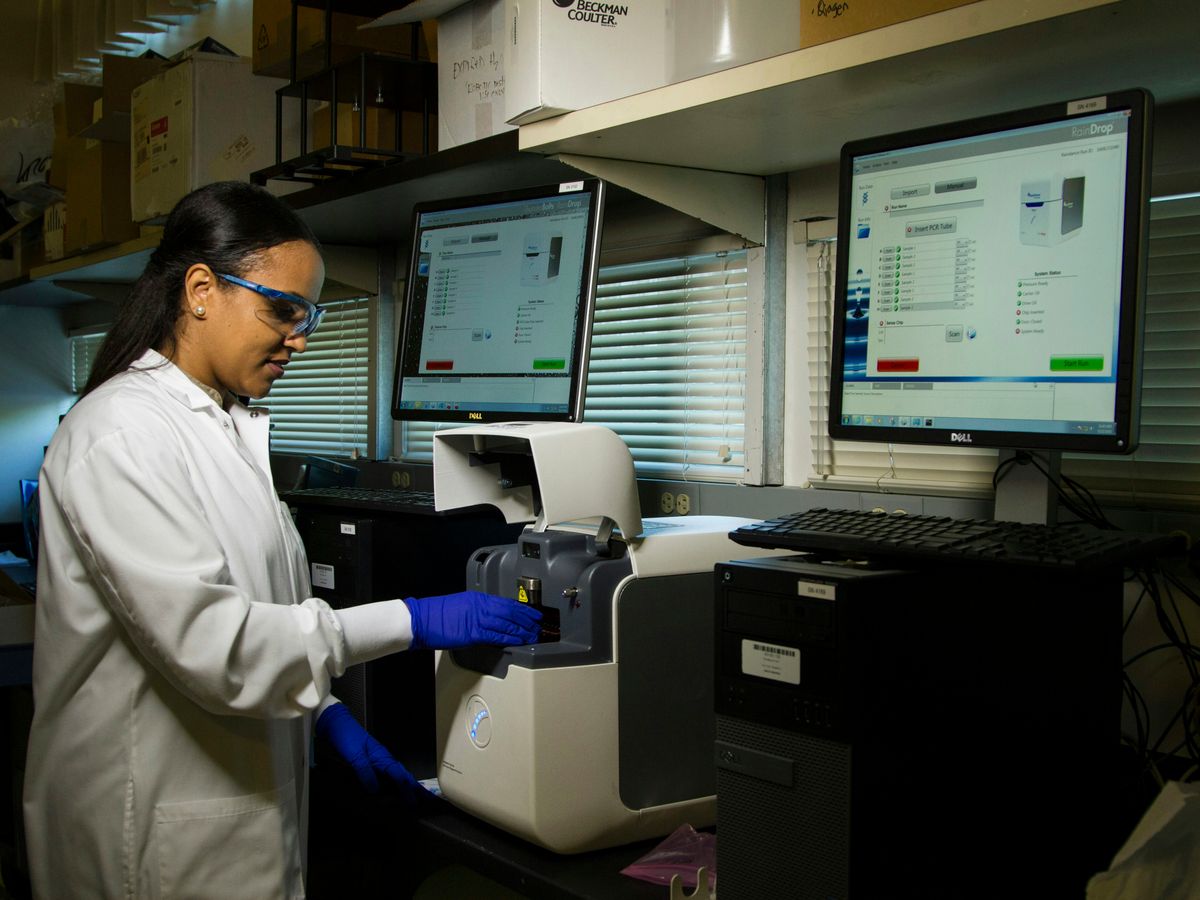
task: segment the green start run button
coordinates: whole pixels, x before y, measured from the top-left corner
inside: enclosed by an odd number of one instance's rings
[[[1104,367],[1104,356],[1052,356],[1050,362],[1050,368],[1052,372],[1089,372],[1102,371]]]
[[[551,370],[565,370],[566,366],[566,362],[565,358],[541,358],[533,360],[533,368],[536,371]]]

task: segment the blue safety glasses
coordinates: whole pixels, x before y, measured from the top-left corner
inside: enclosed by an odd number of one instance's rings
[[[319,306],[300,296],[277,290],[226,273],[215,273],[220,279],[255,292],[269,300],[269,310],[259,311],[258,318],[290,337],[301,336],[308,337],[315,331],[326,311],[325,307]]]

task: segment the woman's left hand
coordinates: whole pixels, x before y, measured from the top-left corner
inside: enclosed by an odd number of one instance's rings
[[[328,742],[353,769],[359,781],[370,794],[377,794],[383,789],[398,793],[405,805],[411,807],[431,795],[389,751],[366,731],[344,704],[337,702],[327,707],[317,718],[315,729],[318,737]]]

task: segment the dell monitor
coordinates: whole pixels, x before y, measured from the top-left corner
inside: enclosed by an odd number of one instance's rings
[[[1130,90],[847,143],[841,154],[829,430],[835,439],[1041,450],[1057,456],[1063,451],[1129,453],[1137,444],[1152,98],[1143,90]]]
[[[588,179],[523,190],[416,204],[393,395],[392,418],[452,422],[549,421],[573,422],[582,419],[604,199],[603,181]]]
[[[1138,442],[1139,371],[1150,155],[1151,96],[1132,90],[850,143],[842,147],[829,430],[835,438],[921,444],[951,444],[1060,451],[1130,452]]]

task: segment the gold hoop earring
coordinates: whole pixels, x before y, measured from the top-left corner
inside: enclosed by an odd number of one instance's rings
[[[203,319],[206,315],[206,307],[198,304],[193,310],[195,317]]]

